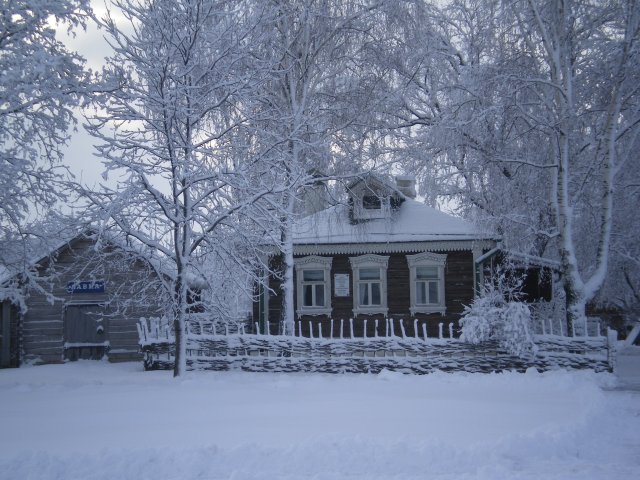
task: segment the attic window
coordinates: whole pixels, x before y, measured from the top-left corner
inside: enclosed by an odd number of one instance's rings
[[[367,196],[363,196],[362,202],[363,206],[364,209],[369,210],[380,210],[381,208],[381,201],[380,197],[373,195],[365,195]]]

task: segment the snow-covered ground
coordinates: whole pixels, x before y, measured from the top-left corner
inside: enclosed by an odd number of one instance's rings
[[[0,370],[0,479],[122,480],[245,479],[637,479],[640,466],[640,393],[616,389],[615,376],[585,372],[536,374],[436,374],[412,377],[385,371],[378,375],[268,374],[197,372],[175,381],[169,372],[142,372],[139,364],[110,364],[102,362],[80,362],[63,365]]]

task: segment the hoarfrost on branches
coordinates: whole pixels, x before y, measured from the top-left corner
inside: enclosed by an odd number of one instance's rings
[[[475,299],[473,303],[465,308],[460,323],[462,332],[461,340],[474,344],[492,340],[496,340],[500,346],[504,348],[510,353],[519,356],[529,355],[537,350],[532,336],[531,313],[527,304],[513,299],[505,299],[503,292],[492,286],[487,286],[482,295]]]
[[[36,280],[30,267],[36,252],[44,252],[43,243],[51,247],[60,240],[60,235],[51,235],[51,225],[42,229],[42,221],[57,203],[67,200],[67,168],[62,164],[63,149],[76,122],[73,109],[83,104],[91,92],[91,79],[84,67],[84,58],[66,48],[55,36],[56,28],[65,27],[71,32],[84,27],[91,13],[88,0],[16,0],[3,3],[0,15],[0,268],[0,278],[6,274],[21,274]],[[10,295],[14,301],[20,301],[19,292],[14,289]],[[46,221],[51,224],[52,214]]]

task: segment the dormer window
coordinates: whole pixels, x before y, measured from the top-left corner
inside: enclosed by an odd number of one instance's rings
[[[389,218],[391,213],[389,197],[378,195],[367,194],[364,195],[354,202],[355,206],[354,211],[354,218],[361,220],[370,219]]]
[[[391,219],[392,209],[396,209],[404,200],[403,194],[382,179],[372,174],[367,174],[348,185],[350,198],[352,219],[355,222],[378,219]]]
[[[363,208],[367,210],[381,210],[382,204],[380,197],[373,195],[365,195],[362,200]]]

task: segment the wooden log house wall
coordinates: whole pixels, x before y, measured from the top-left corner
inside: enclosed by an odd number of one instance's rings
[[[474,297],[474,267],[472,250],[437,252],[448,255],[444,270],[445,280],[445,299],[446,311],[444,315],[438,313],[426,314],[422,313],[410,314],[410,272],[405,253],[390,253],[387,274],[387,286],[388,314],[353,315],[353,283],[349,283],[349,296],[336,296],[334,282],[335,274],[348,274],[351,279],[354,274],[348,259],[355,255],[319,255],[333,258],[330,273],[331,299],[332,315],[296,315],[296,336],[302,330],[302,335],[309,337],[309,319],[314,324],[313,336],[317,336],[317,325],[320,320],[323,337],[330,337],[333,317],[333,336],[338,339],[341,319],[347,322],[350,318],[354,319],[354,336],[375,337],[375,320],[378,319],[378,335],[384,335],[384,318],[390,318],[403,323],[407,332],[413,332],[415,319],[418,319],[419,331],[422,332],[422,324],[426,324],[428,336],[438,337],[440,322],[448,329],[449,323],[454,323],[454,331],[458,332],[459,328],[458,323],[465,306],[470,304]],[[280,278],[270,276],[269,281],[270,294],[268,301],[269,323],[269,333],[279,334],[283,295]],[[270,268],[276,271],[280,268],[280,257],[273,257]],[[254,320],[259,321],[259,302],[254,303]],[[294,295],[294,305],[297,310],[297,295]],[[259,323],[261,332],[265,332],[263,323]],[[294,285],[298,284],[294,271]],[[293,260],[303,257],[297,254]],[[421,253],[417,251],[410,253]]]

